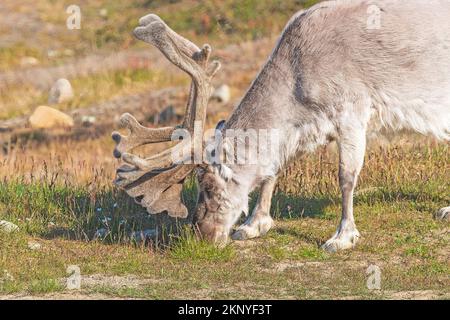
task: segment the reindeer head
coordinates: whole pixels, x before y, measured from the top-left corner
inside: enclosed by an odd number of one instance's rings
[[[215,165],[211,164],[197,169],[197,176],[200,186],[198,201],[194,218],[194,223],[204,238],[219,244],[226,244],[230,231],[233,225],[242,213],[248,211],[248,190],[243,189],[244,185],[239,182],[231,169],[224,165]]]
[[[186,206],[182,203],[181,194],[183,181],[196,168],[200,185],[199,202],[194,220],[197,224],[202,235],[209,239],[222,242],[228,237],[229,223],[228,214],[235,209],[235,199],[229,195],[237,194],[236,184],[228,167],[217,165],[206,165],[202,163],[188,164],[182,159],[175,160],[173,156],[175,149],[180,150],[187,148],[192,151],[186,156],[193,158],[194,144],[203,146],[203,135],[207,104],[212,92],[211,80],[220,67],[220,63],[216,61],[209,63],[211,47],[205,44],[201,49],[169,28],[158,16],[151,14],[140,19],[139,26],[134,31],[134,35],[139,39],[155,46],[175,65],[188,74],[192,79],[191,87],[183,123],[179,126],[155,129],[146,128],[139,124],[135,118],[129,114],[124,114],[121,118],[121,127],[129,129],[130,133],[127,137],[116,132],[111,136],[117,144],[113,155],[126,163],[118,169],[115,184],[123,189],[151,214],[166,212],[169,216],[185,218],[189,215]],[[134,148],[148,144],[172,141],[178,130],[185,130],[194,139],[184,139],[176,146],[151,157],[144,159],[130,153]]]

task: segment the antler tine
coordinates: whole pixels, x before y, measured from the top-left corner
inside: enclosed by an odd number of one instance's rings
[[[134,30],[134,34],[138,39],[151,44],[158,48],[167,58],[171,62],[191,76],[194,82],[200,81],[205,78],[202,66],[206,64],[209,58],[211,51],[211,46],[205,45],[201,50],[194,44],[185,38],[179,35],[169,27],[157,16],[153,14],[148,15],[148,16],[141,18],[139,27]]]
[[[187,130],[195,140],[189,139],[184,139],[175,146],[156,155],[145,159],[128,152],[143,144],[171,141],[176,129],[181,127],[170,127],[158,129],[145,128],[130,114],[123,114],[120,122],[121,126],[130,130],[128,137],[115,132],[112,137],[116,144],[114,156],[123,160],[125,164],[117,170],[116,185],[122,188],[139,203],[148,209],[148,213],[157,213],[165,211],[171,216],[182,217],[187,216],[187,210],[181,201],[182,183],[189,173],[195,168],[195,164],[187,164],[187,160],[191,160],[193,153],[193,146],[200,145],[203,134],[207,105],[212,92],[211,80],[220,68],[220,63],[216,61],[209,63],[212,50],[210,45],[206,44],[200,49],[190,41],[179,35],[170,28],[157,15],[151,14],[140,19],[139,26],[134,31],[135,36],[139,39],[155,46],[175,65],[191,76],[192,82],[185,115],[181,129]],[[187,159],[176,159],[179,154],[179,150]]]
[[[173,38],[177,39],[179,44],[179,49],[185,52],[185,55],[192,56],[201,50],[193,43],[175,32],[169,27],[166,24],[160,17],[154,14],[149,14],[139,19],[139,26],[144,27],[149,25],[154,22],[157,22],[165,25],[167,31],[171,34]]]
[[[197,85],[194,83],[191,84],[189,99],[186,108],[185,115],[183,123],[183,127],[192,129],[196,120],[204,121],[206,114],[206,108],[195,108],[199,104],[196,103],[197,95]],[[221,66],[220,62],[215,60],[208,67],[208,63],[211,52],[211,47],[207,44],[205,44],[203,49],[197,56],[196,60],[205,68],[206,72],[207,79],[206,83],[210,91],[213,88],[209,85],[209,81],[216,75],[216,73],[220,70]],[[209,99],[212,92],[205,92]],[[194,113],[194,109],[198,111]]]
[[[212,79],[217,73],[221,68],[221,63],[218,61],[216,60],[212,62],[211,66],[207,72],[208,76]]]
[[[112,139],[116,142],[116,146],[114,150],[114,156],[117,158],[121,158],[122,154],[135,148],[150,143],[166,142],[171,140],[171,137],[175,129],[174,127],[170,127],[155,129],[147,128],[139,124],[139,123],[130,113],[126,113],[121,116],[119,124],[121,128],[125,128],[129,129],[130,133],[127,137],[117,132],[113,132]]]
[[[176,150],[182,150],[186,148],[191,146],[191,142],[188,140],[180,142],[177,146],[168,149],[156,155],[149,158],[143,159],[135,155],[128,153],[122,153],[122,159],[127,163],[133,165],[141,170],[151,170],[157,168],[165,168],[174,165],[174,160],[172,156]],[[189,159],[178,159],[182,162]]]
[[[205,102],[196,103],[199,97],[210,96],[211,92],[210,80],[220,68],[220,62],[214,61],[211,66],[208,66],[209,60],[212,50],[210,45],[206,44],[200,49],[194,44],[171,29],[161,18],[154,14],[149,14],[139,20],[139,26],[134,31],[135,36],[139,39],[155,46],[174,64],[187,73],[192,77],[193,81],[190,92],[190,98],[186,110],[185,118],[183,123],[185,128],[193,130],[194,121],[204,121],[206,110]],[[197,92],[200,90],[204,92]],[[198,110],[193,111],[194,108]]]

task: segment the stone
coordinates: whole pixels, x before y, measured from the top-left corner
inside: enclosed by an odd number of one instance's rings
[[[31,250],[39,250],[43,247],[42,246],[40,243],[34,241],[29,241],[28,244],[28,248]]]
[[[445,221],[450,221],[450,207],[446,207],[437,211],[434,216],[436,218],[434,219]]]
[[[55,82],[55,83],[50,90],[48,100],[49,104],[57,104],[71,101],[74,97],[74,93],[70,82],[66,79],[60,79]]]
[[[39,64],[39,60],[37,58],[29,56],[24,56],[26,57],[22,57],[20,61],[20,65],[23,67],[28,67],[35,66]]]
[[[100,16],[106,18],[108,15],[108,10],[106,8],[102,8],[101,10],[100,8],[99,14]]]
[[[50,58],[55,58],[59,56],[60,55],[59,51],[55,50],[48,50],[47,53],[47,57]]]
[[[47,129],[60,127],[69,128],[74,126],[74,120],[70,116],[60,111],[50,107],[44,106],[39,106],[29,118],[29,122],[32,128],[37,129]]]
[[[16,225],[10,222],[4,220],[0,220],[0,231],[2,231],[6,233],[10,233],[15,232],[19,230],[19,227]]]
[[[229,86],[225,84],[223,84],[214,91],[210,99],[217,100],[222,103],[227,103],[229,102],[231,98],[231,94]]]
[[[85,126],[90,126],[94,125],[96,121],[96,117],[94,116],[90,116],[86,115],[81,117],[81,123]]]
[[[63,54],[66,56],[70,56],[68,57],[74,56],[75,52],[71,49],[65,49],[63,52]]]

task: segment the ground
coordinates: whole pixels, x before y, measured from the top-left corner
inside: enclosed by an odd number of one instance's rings
[[[0,177],[0,219],[18,224],[20,231],[13,233],[0,233],[0,299],[169,299],[173,298],[200,299],[232,298],[249,299],[450,299],[450,227],[448,221],[435,220],[432,215],[440,208],[450,205],[450,144],[414,135],[371,140],[355,200],[355,217],[362,238],[354,250],[330,254],[319,248],[333,233],[339,221],[340,209],[336,152],[333,145],[293,161],[283,173],[275,192],[271,213],[275,220],[275,227],[263,238],[233,243],[221,249],[195,239],[190,230],[180,225],[180,232],[159,242],[137,242],[130,238],[131,232],[153,228],[156,220],[111,184],[118,161],[112,158],[113,143],[109,134],[117,128],[116,119],[123,112],[132,112],[146,125],[155,126],[152,116],[172,104],[178,115],[182,114],[189,80],[172,66],[155,50],[133,40],[130,32],[140,16],[150,12],[158,13],[179,32],[200,44],[208,39],[215,49],[214,56],[223,62],[223,69],[215,81],[216,86],[225,83],[231,87],[232,101],[225,104],[211,102],[208,112],[208,128],[227,117],[255,76],[275,43],[277,35],[292,13],[313,1],[139,1],[134,4],[120,4],[116,1],[80,1],[85,26],[74,33],[65,30],[65,6],[61,1],[39,1],[36,8],[30,8],[26,1],[3,0],[1,4],[0,35]],[[69,130],[32,131],[27,125],[27,118],[38,105],[47,103],[48,89],[55,79],[65,76],[72,82],[76,96],[74,100],[56,107],[74,116],[80,115],[95,116],[96,120],[92,126],[79,125]],[[72,265],[79,266],[81,275],[81,289],[68,291],[67,279],[73,279],[66,269]],[[369,265],[380,269],[380,290],[370,290],[367,285],[370,279]],[[184,196],[188,205],[192,210],[195,187],[191,179],[186,184]],[[39,66],[21,66],[21,57],[37,57]],[[29,242],[40,243],[40,249],[29,249]],[[96,231],[104,228],[104,237],[95,237]],[[106,17],[98,13],[105,7],[108,13]],[[22,21],[22,26],[15,25],[15,21]],[[177,118],[168,122],[176,125]]]

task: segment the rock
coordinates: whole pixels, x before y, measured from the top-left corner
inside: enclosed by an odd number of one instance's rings
[[[228,85],[223,84],[214,91],[210,99],[217,100],[222,103],[227,103],[230,101],[231,95],[230,89]]]
[[[106,8],[102,8],[101,10],[100,8],[99,14],[100,16],[106,18],[108,15],[108,10]]]
[[[130,236],[130,240],[135,242],[138,243],[144,242],[149,239],[153,239],[157,237],[157,230],[153,229],[148,229],[146,230],[133,232]]]
[[[74,55],[74,51],[70,49],[65,49],[63,52],[63,53],[65,56],[69,56],[70,57]]]
[[[50,58],[54,58],[58,57],[60,53],[56,50],[48,50],[47,53],[47,57]]]
[[[446,207],[437,211],[434,216],[435,219],[443,221],[450,221],[450,207]]]
[[[28,248],[31,250],[39,250],[43,247],[42,246],[40,243],[34,241],[29,241],[28,244]]]
[[[10,222],[4,220],[0,220],[0,231],[2,231],[6,233],[10,233],[15,232],[19,230],[19,227],[16,225]]]
[[[73,119],[68,115],[62,112],[52,108],[45,106],[39,106],[29,118],[29,122],[32,128],[37,129],[46,129],[58,127],[73,127],[74,123]]]
[[[26,57],[22,57],[20,61],[20,65],[23,67],[28,67],[35,66],[39,64],[39,60],[36,58],[29,56],[24,56]]]
[[[72,87],[70,83],[67,79],[60,79],[55,82],[55,83],[50,90],[48,102],[51,104],[57,104],[70,101],[73,99],[74,95]]]
[[[96,121],[96,117],[94,116],[88,116],[86,115],[81,117],[81,123],[85,126],[90,126],[94,125]]]

